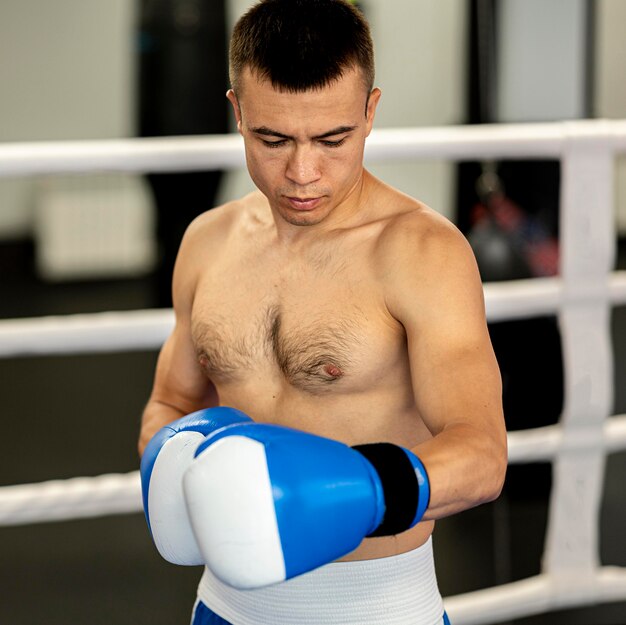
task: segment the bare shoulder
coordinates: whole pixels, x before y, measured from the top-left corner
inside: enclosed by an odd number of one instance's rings
[[[207,261],[216,259],[219,255],[227,253],[234,237],[239,235],[256,220],[260,219],[263,212],[263,198],[258,193],[253,193],[240,199],[229,202],[205,212],[194,219],[187,228],[179,249],[174,274],[174,300],[185,301],[193,293],[202,269],[207,266]]]
[[[195,247],[199,245],[204,248],[208,245],[214,245],[221,241],[223,241],[245,222],[254,219],[254,215],[259,212],[262,201],[255,192],[242,198],[231,201],[201,214],[190,223],[186,231],[183,241],[183,247]]]
[[[388,312],[403,323],[410,319],[427,319],[430,325],[436,316],[443,318],[447,315],[461,316],[471,312],[478,320],[484,316],[484,305],[482,285],[475,257],[465,237],[453,223],[424,204],[415,202],[408,204],[389,218],[381,232],[376,248],[376,270]]]
[[[438,273],[450,268],[450,262],[455,266],[467,264],[473,271],[476,267],[473,253],[465,237],[452,222],[426,205],[409,198],[401,202],[401,208],[388,218],[378,240],[377,253],[379,265],[386,271],[398,270],[400,266],[407,266],[424,273]]]

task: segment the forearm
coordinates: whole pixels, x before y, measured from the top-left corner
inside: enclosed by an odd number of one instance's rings
[[[478,430],[472,426],[463,423],[449,426],[433,438],[411,449],[422,461],[428,473],[430,485],[430,503],[423,520],[436,520],[496,499],[501,491],[506,471],[507,459],[506,438],[501,439]]]
[[[151,398],[148,402],[144,410],[142,418],[138,447],[139,455],[142,456],[146,446],[156,432],[169,423],[188,414],[188,412],[162,401]]]

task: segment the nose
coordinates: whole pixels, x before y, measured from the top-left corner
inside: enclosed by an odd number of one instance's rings
[[[309,146],[303,145],[296,145],[289,157],[286,170],[286,177],[292,182],[300,186],[304,186],[318,181],[321,177],[321,173],[317,156],[314,149]]]

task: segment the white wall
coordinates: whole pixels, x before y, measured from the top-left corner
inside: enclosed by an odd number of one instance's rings
[[[135,4],[128,0],[0,0],[0,141],[52,140],[125,137],[134,134],[134,102],[133,27]],[[8,180],[0,179],[0,239],[28,234],[31,230],[33,181],[29,179]]]
[[[626,38],[624,34],[626,22],[626,2],[622,0],[596,0],[597,17],[595,38],[597,42],[595,60],[594,115],[598,117],[618,119],[626,118]],[[622,236],[626,235],[626,157],[618,159],[616,172],[617,176],[617,225]]]
[[[467,3],[456,0],[369,0],[363,4],[371,23],[376,49],[377,81],[383,93],[377,119],[377,127],[428,126],[457,124],[465,122],[466,31]],[[423,201],[447,216],[454,218],[455,190],[454,164],[447,162],[417,161],[413,163],[398,163],[370,166],[373,173],[410,195]]]
[[[134,3],[127,0],[55,0],[49,3],[38,0],[3,0],[0,4],[0,83],[3,89],[0,104],[0,117],[3,121],[0,131],[1,140],[22,140],[104,138],[128,136],[133,130],[133,51]]]
[[[579,118],[585,116],[585,81],[586,61],[585,34],[586,0],[500,0],[498,7],[498,95],[496,105],[498,122],[519,122],[548,121]]]

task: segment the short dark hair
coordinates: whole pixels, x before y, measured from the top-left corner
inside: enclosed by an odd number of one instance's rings
[[[372,40],[368,24],[361,12],[345,0],[262,0],[241,17],[234,28],[230,46],[230,83],[236,93],[241,88],[240,79],[246,66],[261,79],[268,79],[274,88],[291,92],[301,92],[326,86],[342,77],[345,71],[354,68],[360,69],[368,92],[372,90],[374,79],[374,57]]]

